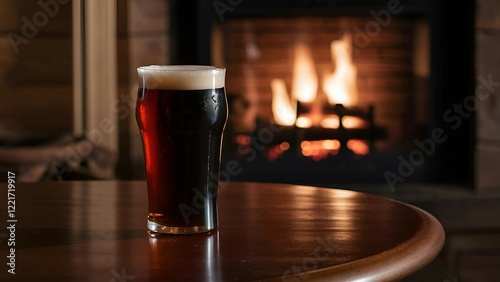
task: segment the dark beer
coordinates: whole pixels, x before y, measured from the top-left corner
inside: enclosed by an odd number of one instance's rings
[[[148,215],[148,228],[153,231],[168,233],[192,233],[208,231],[213,228],[217,221],[217,193],[222,137],[227,117],[227,105],[225,91],[223,85],[213,83],[192,73],[183,74],[183,69],[176,72],[164,74],[162,72],[145,74],[158,76],[153,80],[144,80],[143,85],[139,87],[136,110],[136,116],[142,139],[146,168],[149,206]],[[196,67],[191,67],[195,73],[201,71]],[[172,80],[168,75],[181,77]],[[188,79],[195,80],[189,83]],[[208,89],[196,89],[205,87]]]

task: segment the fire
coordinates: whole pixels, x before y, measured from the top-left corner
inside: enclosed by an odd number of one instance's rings
[[[298,117],[296,121],[296,126],[300,128],[310,128],[312,125],[312,119],[308,117]]]
[[[306,45],[300,44],[295,47],[294,54],[293,77],[291,88],[291,95],[289,95],[285,83],[282,79],[273,79],[271,83],[272,95],[272,110],[275,122],[280,125],[289,126],[294,125],[301,128],[309,128],[313,126],[318,126],[335,129],[340,127],[339,115],[325,115],[316,107],[305,115],[297,116],[297,102],[318,105],[315,101],[318,90],[318,77],[310,49]],[[335,67],[333,73],[328,73],[323,76],[322,89],[327,96],[330,105],[341,104],[346,107],[353,107],[358,101],[358,93],[356,81],[357,77],[357,69],[352,60],[352,36],[348,32],[339,40],[332,41],[330,45],[330,51],[333,63]],[[301,141],[302,155],[318,160],[338,153],[341,146],[339,140],[320,140],[316,141]],[[370,151],[366,142],[361,140],[348,140],[347,147],[357,155],[365,155]],[[361,128],[366,127],[366,123],[362,118],[351,116],[343,116],[342,121],[343,128]],[[274,160],[285,151],[289,149],[290,144],[285,142],[270,151],[269,158]]]
[[[289,126],[293,125],[295,123],[296,115],[296,109],[297,108],[293,107],[288,95],[285,83],[282,79],[273,79],[271,82],[271,86],[273,95],[272,102],[272,110],[275,122],[280,125]]]
[[[310,51],[305,45],[301,44],[295,47],[292,87],[292,96],[298,101],[306,103],[311,102],[315,100],[318,88],[318,81],[314,63]]]
[[[345,116],[342,120],[343,127],[346,128],[363,128],[367,126],[365,121],[360,118],[351,116]],[[321,123],[320,123],[323,128],[330,128],[334,129],[339,128],[340,124],[340,122],[338,116],[333,115],[331,116],[327,116],[321,120]]]
[[[369,152],[369,147],[366,141],[361,140],[357,140],[353,139],[354,140],[349,140],[347,143],[347,147],[353,152],[358,155],[367,155]]]
[[[359,128],[364,127],[366,126],[365,121],[357,117],[347,116],[343,118],[343,122],[344,128]]]
[[[316,70],[310,49],[302,43],[295,47],[291,97],[290,99],[284,81],[280,79],[272,79],[271,84],[273,96],[272,107],[274,119],[277,124],[289,126],[295,124],[301,127],[311,127],[313,123],[305,120],[295,121],[297,117],[296,110],[296,101],[304,103],[310,103],[314,101],[317,95],[318,87],[318,80]],[[356,82],[357,74],[357,69],[352,60],[352,34],[346,33],[341,40],[335,40],[331,42],[330,49],[333,62],[335,66],[334,72],[327,74],[323,77],[322,89],[326,94],[330,104],[342,104],[347,107],[355,105],[358,99],[358,94]],[[330,128],[338,128],[338,121],[330,120],[321,123],[323,127]],[[344,123],[346,128],[358,127],[362,123],[351,120]]]
[[[302,150],[302,155],[313,158],[315,160],[320,160],[327,157],[329,155],[336,155],[340,148],[340,142],[337,140],[319,140],[315,141],[303,141],[299,144]]]
[[[315,100],[318,88],[318,81],[314,63],[312,57],[310,50],[304,44],[300,44],[295,47],[293,74],[292,90],[291,94],[292,98],[290,100],[284,81],[281,79],[273,79],[271,82],[271,87],[273,95],[272,108],[274,119],[277,124],[288,126],[295,124],[296,114],[296,101],[307,103]]]
[[[328,116],[330,117],[325,117],[320,123],[323,128],[330,128],[335,129],[339,127],[340,123],[338,116]]]
[[[286,151],[290,149],[290,144],[287,142],[282,142],[282,143],[278,145],[271,148],[268,153],[268,158],[270,161],[274,161],[275,160],[279,157]]]
[[[330,48],[332,59],[335,65],[335,70],[333,73],[325,75],[323,81],[323,90],[327,95],[330,104],[342,104],[347,107],[355,105],[358,99],[357,85],[356,84],[357,70],[356,66],[352,63],[352,38],[350,34],[345,34],[341,40],[336,40],[331,43]]]

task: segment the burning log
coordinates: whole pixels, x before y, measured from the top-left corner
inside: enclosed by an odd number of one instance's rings
[[[334,139],[338,140],[342,143],[345,143],[349,140],[366,140],[372,143],[376,140],[387,138],[387,132],[385,128],[372,125],[368,128],[346,128],[340,127],[335,129],[318,127],[302,128],[294,126],[269,125],[266,127],[258,127],[252,135],[258,136],[258,132],[264,128],[280,128],[274,132],[274,136],[270,142],[266,145],[277,145],[283,142],[293,142],[295,139],[299,145],[301,141],[326,140]]]

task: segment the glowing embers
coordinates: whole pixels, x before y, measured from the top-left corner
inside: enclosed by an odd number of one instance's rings
[[[311,158],[316,161],[324,159],[329,156],[333,156],[339,154],[341,147],[341,141],[334,139],[326,139],[328,140],[300,141],[300,151],[303,156]],[[367,155],[370,151],[369,143],[364,140],[353,139],[347,141],[346,147],[353,153],[360,156]],[[290,143],[286,141],[271,147],[267,153],[267,157],[271,162],[277,159],[285,153],[290,150],[291,146]]]
[[[347,116],[342,119],[342,124],[343,128],[364,128],[367,126],[367,122],[364,120],[358,117]],[[320,123],[322,128],[328,128],[335,129],[340,127],[340,121],[339,117],[335,115],[330,115],[332,116],[326,116],[322,119]]]
[[[336,155],[340,148],[340,142],[337,140],[320,140],[316,141],[302,141],[300,144],[301,149],[304,156],[313,158],[315,160],[320,160],[327,157],[329,155]]]
[[[318,161],[327,157],[330,155],[337,155],[341,148],[341,141],[333,139],[331,140],[303,141],[300,144],[302,155],[306,156]],[[347,141],[347,147],[354,153],[358,155],[365,155],[369,153],[369,147],[367,142],[363,140],[356,140],[355,139]]]
[[[289,150],[290,148],[290,144],[287,142],[282,142],[282,143],[278,145],[271,148],[268,153],[267,156],[270,161],[274,161],[275,160],[283,154],[284,152]]]

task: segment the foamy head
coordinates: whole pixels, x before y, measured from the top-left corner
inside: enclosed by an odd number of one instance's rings
[[[176,90],[193,90],[214,89],[224,87],[225,75],[225,68],[219,68],[212,66],[190,65],[168,65],[166,66],[152,65],[137,68],[139,79],[139,83],[141,87],[149,89]]]

